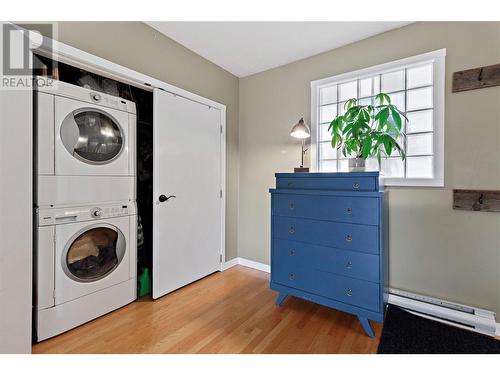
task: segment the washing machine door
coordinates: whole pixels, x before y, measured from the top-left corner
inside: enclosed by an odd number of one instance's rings
[[[130,148],[135,146],[135,116],[123,111],[83,102],[63,97],[55,96],[54,113],[55,158],[54,163],[56,176],[133,176],[134,171],[132,167],[135,162],[134,153],[130,152]]]
[[[130,239],[130,225],[128,216],[104,219],[89,222],[80,222],[57,225],[55,233],[56,239],[55,292],[55,304],[57,305],[126,281],[130,279],[130,251],[132,245]]]
[[[79,282],[90,282],[99,280],[107,276],[117,267],[124,257],[126,246],[125,238],[122,232],[117,228],[108,224],[95,224],[87,227],[78,232],[68,243],[63,254],[62,264],[64,272],[70,278]]]
[[[105,164],[109,163],[116,159],[122,151],[124,147],[124,134],[118,122],[106,112],[93,108],[86,108],[73,111],[68,114],[62,122],[60,132],[61,140],[64,146],[69,153],[81,161],[92,165]]]

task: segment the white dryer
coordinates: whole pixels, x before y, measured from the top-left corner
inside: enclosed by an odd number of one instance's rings
[[[75,207],[40,209],[38,213],[38,243],[36,255],[37,273],[37,315],[36,324],[38,341],[52,337],[125,305],[136,299],[137,221],[135,202],[126,201],[122,203]]]
[[[36,105],[37,111],[36,122],[37,144],[38,206],[56,206],[135,199],[134,183],[136,172],[135,144],[136,140],[136,107],[134,102],[55,80],[52,85],[38,85],[36,93]]]

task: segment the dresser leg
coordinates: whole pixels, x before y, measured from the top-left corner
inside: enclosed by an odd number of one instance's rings
[[[367,335],[368,336],[372,338],[375,336],[369,320],[365,317],[359,315],[357,316],[364,330]]]
[[[280,293],[278,297],[275,302],[277,306],[278,305],[282,305],[281,304],[286,297],[287,295],[286,293],[280,292]]]

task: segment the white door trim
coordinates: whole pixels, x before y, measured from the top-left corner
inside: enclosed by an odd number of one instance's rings
[[[221,161],[222,165],[221,174],[221,189],[222,193],[221,202],[221,257],[222,259],[220,269],[222,271],[224,267],[226,253],[225,246],[225,232],[226,214],[225,209],[226,187],[226,107],[225,105],[198,95],[123,66],[68,45],[46,37],[45,36],[41,47],[37,48],[37,52],[67,64],[81,68],[149,91],[153,91],[155,87],[171,93],[220,110],[221,112]],[[37,45],[35,42],[30,45]]]

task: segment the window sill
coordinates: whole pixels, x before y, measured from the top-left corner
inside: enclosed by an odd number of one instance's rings
[[[386,187],[406,187],[410,188],[415,187],[423,187],[440,188],[444,188],[444,180],[439,178],[426,179],[424,178],[387,178],[381,177],[380,184]]]

